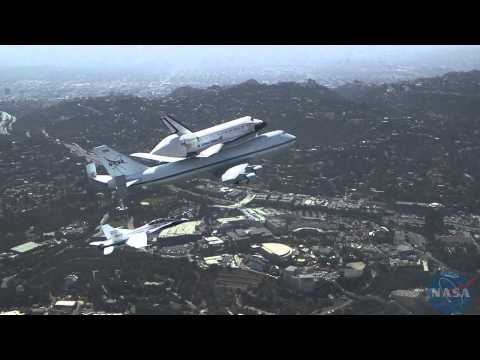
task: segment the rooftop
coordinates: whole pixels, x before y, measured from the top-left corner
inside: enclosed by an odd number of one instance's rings
[[[76,306],[77,302],[72,300],[60,300],[55,303],[55,307],[72,307]]]
[[[215,236],[210,236],[212,237],[205,237],[205,239],[208,243],[210,245],[220,245],[224,243],[225,242],[221,239]]]
[[[32,250],[42,245],[42,244],[37,243],[33,242],[27,242],[25,243],[12,248],[11,250],[20,253],[24,253]]]
[[[365,263],[360,261],[361,262],[354,262],[346,264],[346,267],[356,270],[363,271],[365,269],[366,265]]]
[[[262,249],[270,255],[272,255],[280,257],[286,257],[292,254],[293,250],[293,249],[286,245],[279,243],[263,243],[262,245]]]
[[[24,313],[19,312],[21,311],[15,310],[11,310],[13,311],[0,312],[0,316],[3,315],[24,315]]]
[[[234,217],[226,218],[220,218],[216,220],[221,224],[224,224],[232,222],[248,220],[247,219],[245,216],[240,216],[242,215]]]
[[[221,256],[213,256],[209,257],[204,257],[204,262],[208,265],[218,265],[223,261],[223,257]]]
[[[195,234],[197,228],[201,223],[201,221],[189,221],[166,229],[162,231],[159,235],[159,237],[181,236],[182,235],[191,235]]]

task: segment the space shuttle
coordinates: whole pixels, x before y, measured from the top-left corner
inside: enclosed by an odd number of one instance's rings
[[[161,119],[165,125],[172,133],[157,144],[150,153],[136,153],[129,156],[162,162],[173,162],[183,160],[190,157],[209,157],[221,151],[226,145],[238,142],[243,139],[245,139],[263,129],[267,125],[264,121],[248,116],[243,117],[201,130],[194,132],[176,120],[171,116],[163,116]]]

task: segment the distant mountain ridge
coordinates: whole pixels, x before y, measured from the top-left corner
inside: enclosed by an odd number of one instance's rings
[[[150,151],[168,132],[160,120],[161,114],[171,114],[196,131],[200,129],[245,115],[250,115],[265,120],[268,125],[264,131],[283,129],[297,136],[297,146],[276,165],[290,175],[299,174],[304,190],[309,189],[309,185],[329,191],[351,188],[367,190],[372,188],[384,191],[389,200],[449,202],[455,206],[469,206],[480,210],[480,180],[480,103],[477,89],[479,72],[475,71],[467,73],[450,73],[443,76],[393,84],[371,85],[355,82],[350,88],[330,89],[311,81],[299,83],[287,82],[269,85],[251,81],[228,87],[212,86],[206,89],[180,88],[165,97],[150,99],[131,96],[109,96],[69,100],[44,108],[39,107],[17,118],[13,131],[24,137],[27,130],[32,136],[24,146],[40,145],[38,151],[51,152],[55,145],[41,143],[43,128],[52,140],[58,139],[88,148],[104,144],[124,153]],[[65,148],[58,146],[58,156],[71,156]],[[311,194],[317,193],[318,188],[311,188]]]
[[[147,99],[130,96],[111,96],[69,100],[19,117],[14,129],[23,132],[30,130],[34,132],[44,128],[53,136],[61,138],[83,138],[95,143],[112,141],[112,135],[123,132],[132,135],[125,140],[130,144],[130,137],[136,143],[152,146],[167,133],[160,121],[161,114],[170,113],[196,130],[245,115],[251,115],[269,122],[267,130],[283,129],[296,135],[300,145],[331,144],[355,141],[369,132],[370,128],[387,116],[434,113],[447,118],[447,123],[454,120],[449,118],[454,113],[457,121],[465,123],[475,114],[480,114],[480,103],[476,97],[480,94],[480,70],[462,73],[449,73],[440,77],[426,78],[391,84],[372,85],[356,82],[334,89],[330,89],[311,80],[304,82],[285,82],[269,85],[250,80],[233,86],[213,86],[203,89],[188,87],[178,88],[169,95],[161,98]]]
[[[44,128],[54,137],[74,137],[86,132],[92,141],[103,139],[113,132],[122,131],[145,134],[148,142],[153,130],[166,135],[166,130],[160,120],[160,114],[170,113],[196,130],[245,115],[251,115],[269,122],[268,130],[283,129],[301,135],[306,141],[314,142],[331,139],[328,128],[321,129],[319,133],[313,133],[307,128],[314,122],[329,124],[334,122],[337,117],[354,111],[358,106],[329,89],[311,80],[304,83],[285,82],[272,85],[260,84],[251,80],[234,86],[224,87],[213,86],[206,89],[199,89],[188,87],[178,88],[168,96],[151,100],[132,96],[117,96],[69,100],[22,116],[15,129],[21,132],[29,130],[37,132]],[[87,109],[96,109],[96,113]]]

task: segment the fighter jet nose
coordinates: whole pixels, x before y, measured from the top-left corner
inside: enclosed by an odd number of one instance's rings
[[[267,123],[265,121],[261,121],[261,119],[259,122],[255,124],[255,132],[257,132],[261,130],[267,126]]]

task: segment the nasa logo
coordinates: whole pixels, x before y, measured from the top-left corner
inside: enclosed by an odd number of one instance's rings
[[[442,314],[452,315],[453,314],[463,314],[465,306],[466,306],[472,301],[472,295],[470,289],[471,285],[476,281],[476,277],[468,279],[464,276],[451,272],[439,272],[434,278],[431,287],[426,289],[427,291],[427,298],[432,307]]]

